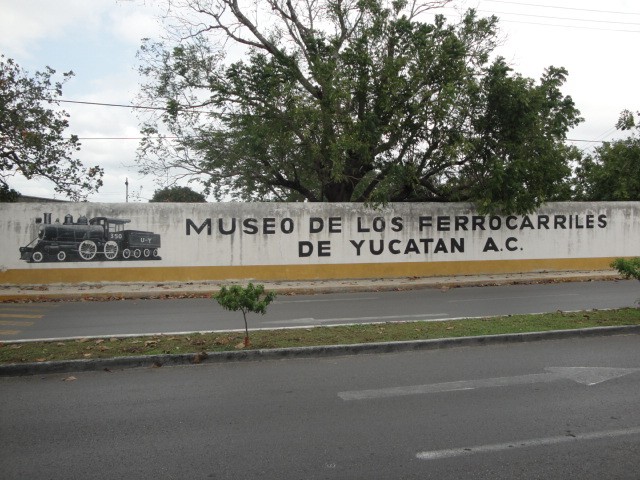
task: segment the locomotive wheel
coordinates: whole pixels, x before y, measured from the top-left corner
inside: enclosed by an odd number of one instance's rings
[[[81,258],[86,261],[92,260],[95,256],[97,252],[97,247],[95,243],[91,240],[84,240],[79,244],[78,252]]]
[[[136,259],[140,258],[141,254],[141,253],[140,249],[136,249],[133,251],[133,255]]]
[[[129,259],[131,255],[131,250],[127,248],[122,251],[122,257],[125,259]]]
[[[56,256],[58,261],[62,261],[61,262],[66,260],[66,252],[64,251],[59,251]]]
[[[33,262],[38,263],[42,262],[44,258],[44,257],[43,253],[39,251],[36,251],[32,253],[31,258]]]
[[[147,258],[151,255],[151,253],[150,249],[145,249],[143,252],[144,257]]]
[[[118,244],[114,241],[111,240],[106,242],[104,246],[104,253],[105,257],[109,260],[112,260],[116,258],[118,254],[119,249]]]

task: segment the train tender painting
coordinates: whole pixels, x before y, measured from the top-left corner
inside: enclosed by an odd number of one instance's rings
[[[39,225],[37,237],[26,246],[20,248],[20,258],[31,263],[76,261],[74,262],[104,261],[160,260],[159,251],[161,244],[160,235],[152,232],[126,229],[125,225],[131,220],[105,217],[96,217],[89,219],[81,215],[75,222],[72,215],[66,215],[62,224],[58,219],[52,223],[50,213],[45,213],[43,218],[37,218],[35,223]]]

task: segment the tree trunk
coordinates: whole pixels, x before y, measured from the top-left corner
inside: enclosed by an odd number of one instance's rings
[[[244,345],[245,347],[249,347],[251,343],[250,342],[248,329],[248,325],[246,315],[246,313],[243,309],[242,311],[244,320],[245,328],[245,332]]]

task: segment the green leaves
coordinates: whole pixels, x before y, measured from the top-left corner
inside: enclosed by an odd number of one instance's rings
[[[640,137],[637,132],[640,132],[640,127],[635,125],[634,115],[629,110],[625,110],[621,114],[616,127],[620,130],[633,130],[627,138],[606,142],[595,148],[595,154],[583,156],[576,170],[576,175],[573,183],[575,196],[578,200],[601,201],[640,201]]]
[[[213,299],[226,310],[235,311],[241,311],[243,315],[245,326],[245,346],[249,346],[249,338],[248,325],[246,315],[248,313],[265,314],[268,305],[275,299],[276,295],[274,292],[265,292],[264,285],[254,285],[250,283],[245,287],[238,285],[233,285],[230,287],[223,286],[217,294],[212,295]]]
[[[434,5],[447,3],[370,0],[347,3],[320,0],[307,10],[292,2],[264,1],[267,20],[258,22],[233,0],[220,0],[216,5],[196,11],[177,10],[172,13],[186,22],[200,18],[210,28],[170,48],[146,49],[146,98],[170,108],[162,120],[185,149],[141,150],[141,163],[207,175],[204,182],[217,198],[269,201],[473,201],[486,210],[523,213],[556,196],[570,172],[567,166],[574,153],[563,145],[567,131],[581,120],[571,98],[560,92],[568,73],[560,68],[549,68],[537,82],[514,73],[501,58],[491,62],[497,42],[497,18],[480,18],[472,9],[456,24],[437,14],[430,23],[417,14]],[[209,39],[212,35],[222,42],[250,47],[241,61],[228,65]],[[205,99],[212,115],[194,117],[188,107]],[[236,23],[248,28],[242,38],[236,33]]]
[[[184,186],[173,186],[171,187],[166,187],[155,191],[149,202],[182,202],[205,203],[206,199],[204,195],[195,191],[188,187]]]
[[[640,280],[640,257],[635,258],[626,259],[622,258],[617,258],[612,262],[611,267],[616,269],[622,276],[628,279],[633,278]]]
[[[267,306],[275,299],[275,293],[271,292],[265,293],[265,289],[263,285],[254,285],[250,282],[245,288],[238,285],[234,285],[230,287],[223,286],[219,292],[211,297],[215,300],[224,308],[231,311],[236,311],[240,310],[244,313],[250,312],[260,314],[265,314]]]
[[[65,137],[69,116],[65,111],[48,109],[49,104],[59,105],[57,101],[62,93],[62,84],[74,74],[69,72],[63,74],[63,81],[54,83],[52,79],[56,72],[49,67],[31,77],[11,59],[0,56],[0,190],[4,193],[12,191],[8,185],[9,178],[19,172],[28,179],[38,177],[47,179],[55,183],[55,190],[74,200],[84,199],[90,193],[98,190],[102,184],[103,170],[98,165],[85,169],[80,160],[74,157],[80,146],[77,136]]]

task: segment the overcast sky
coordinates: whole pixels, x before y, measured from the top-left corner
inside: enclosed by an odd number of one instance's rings
[[[640,110],[640,62],[636,61],[640,39],[640,3],[632,0],[504,0],[455,0],[455,7],[442,10],[447,17],[459,17],[456,10],[474,7],[483,16],[494,14],[499,17],[504,42],[499,51],[520,74],[537,79],[548,65],[568,68],[569,76],[563,92],[572,96],[586,121],[568,134],[580,148],[591,149],[601,141],[621,137],[613,128],[622,109]],[[0,0],[0,53],[17,61],[19,65],[30,72],[41,70],[47,65],[60,72],[72,70],[76,76],[63,87],[63,98],[67,100],[117,104],[132,104],[138,91],[136,52],[143,37],[158,38],[161,32],[153,0]],[[125,179],[129,182],[130,200],[147,201],[158,187],[153,178],[140,176],[135,165],[135,153],[140,135],[137,117],[131,109],[75,104],[63,104],[71,116],[69,132],[82,137],[82,149],[79,156],[85,165],[101,164],[105,171],[104,185],[99,193],[91,196],[88,200],[99,202],[125,202]],[[53,186],[47,182],[14,178],[10,185],[25,195],[54,197]]]

